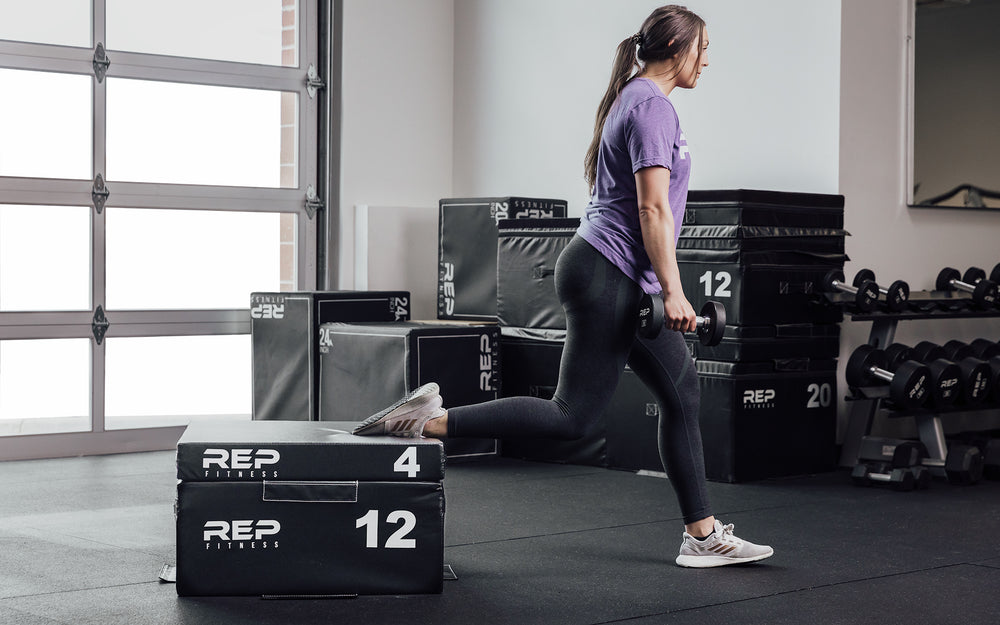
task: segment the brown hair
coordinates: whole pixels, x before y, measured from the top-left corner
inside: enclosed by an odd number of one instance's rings
[[[617,46],[610,83],[599,105],[595,121],[594,135],[585,157],[585,179],[592,192],[595,184],[599,148],[604,124],[613,104],[625,86],[638,72],[641,63],[658,62],[677,58],[688,50],[695,41],[699,42],[699,63],[700,59],[704,20],[683,6],[667,5],[654,10],[646,19],[638,33],[624,40]],[[682,68],[678,65],[675,69],[678,73]]]

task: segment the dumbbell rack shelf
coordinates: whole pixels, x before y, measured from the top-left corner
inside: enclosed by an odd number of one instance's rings
[[[925,312],[908,311],[896,313],[878,311],[869,313],[851,314],[850,321],[873,322],[867,343],[882,350],[893,342],[897,325],[900,321],[942,319],[981,318],[1000,318],[1000,309],[993,310],[968,308],[968,298],[955,298],[958,305],[963,299],[967,306],[943,309],[936,307]],[[888,390],[884,387],[871,386],[852,389],[856,395],[847,398],[851,405],[839,464],[844,467],[856,466],[863,437],[869,435],[876,415],[882,408],[887,408]],[[893,417],[914,416],[921,442],[925,445],[929,458],[944,460],[948,452],[941,419],[943,414],[984,410],[996,410],[996,406],[958,406],[944,410],[894,411]]]

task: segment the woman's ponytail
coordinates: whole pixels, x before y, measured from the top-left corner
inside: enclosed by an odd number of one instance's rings
[[[624,39],[618,46],[614,60],[611,79],[608,87],[600,103],[595,120],[594,134],[585,158],[585,179],[592,192],[595,183],[599,149],[602,135],[603,126],[613,104],[627,83],[635,74],[639,68],[636,54],[637,36],[641,42],[641,34]]]

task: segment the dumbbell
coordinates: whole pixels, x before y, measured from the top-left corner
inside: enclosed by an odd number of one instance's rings
[[[913,360],[927,364],[933,373],[937,368],[946,371],[952,370],[951,374],[942,376],[950,379],[954,376],[958,378],[958,382],[954,386],[955,391],[953,400],[970,405],[978,404],[985,400],[990,391],[990,367],[984,362],[974,358],[963,358],[962,363],[957,363],[952,356],[955,352],[949,352],[940,346],[928,341],[922,341],[912,348],[911,356]]]
[[[891,283],[887,289],[884,289],[876,283],[875,275],[873,271],[863,267],[855,276],[853,280],[853,285],[860,289],[868,282],[874,283],[879,293],[885,296],[885,303],[886,309],[892,312],[899,312],[905,310],[908,302],[910,289],[907,283],[901,280],[897,280]]]
[[[993,267],[990,274],[989,279],[994,282],[1000,284],[1000,263],[999,263]]]
[[[893,468],[885,464],[877,463],[859,463],[852,471],[851,478],[856,486],[868,486],[878,483],[884,483],[894,490],[909,491],[928,488],[930,483],[930,472],[922,466],[917,466],[901,468]]]
[[[936,289],[940,291],[949,291],[956,290],[970,293],[972,301],[976,304],[983,307],[992,307],[996,305],[998,296],[998,286],[996,282],[984,278],[973,284],[963,280],[957,269],[946,267],[939,274],[936,280]],[[970,275],[967,270],[966,275]]]
[[[989,346],[977,348],[957,340],[950,340],[942,346],[947,358],[958,364],[963,371],[965,385],[978,384],[985,387],[980,389],[973,403],[989,400],[997,395],[997,386],[1000,382],[1000,359],[993,354],[994,350],[1000,355],[1000,346],[984,341]],[[989,360],[982,357],[988,354]]]
[[[889,398],[902,409],[915,409],[921,407],[929,398],[929,390],[930,372],[927,366],[911,361],[904,361],[898,364],[893,371],[888,370],[885,352],[870,345],[860,345],[851,355],[846,366],[845,376],[849,385],[853,387],[868,386],[877,379],[889,383]]]
[[[878,300],[879,292],[877,284],[872,280],[862,280],[860,284],[854,286],[844,283],[845,278],[842,271],[835,269],[828,272],[823,278],[822,287],[825,292],[842,292],[854,295],[854,304],[860,312],[869,312],[875,309]]]
[[[708,346],[714,346],[720,343],[725,332],[726,318],[725,308],[720,302],[708,301],[702,308],[699,316],[696,316],[696,331],[702,344]],[[644,294],[640,301],[639,308],[639,320],[638,333],[645,338],[656,338],[665,325],[665,317],[663,301],[659,295]]]
[[[973,340],[969,345],[972,354],[979,359],[988,361],[995,356],[1000,356],[1000,343],[996,343],[982,338]]]
[[[917,362],[926,366],[929,372],[927,404],[935,408],[939,408],[951,405],[957,400],[961,387],[961,372],[957,365],[942,358],[940,353],[934,352],[934,358],[929,360],[919,357],[925,354],[915,354],[912,348],[898,343],[893,343],[884,349],[886,369],[893,370],[901,363],[909,361]]]

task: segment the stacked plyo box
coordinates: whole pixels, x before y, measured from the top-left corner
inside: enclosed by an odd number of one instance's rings
[[[580,219],[551,219],[547,220],[507,220],[499,222],[497,311],[501,332],[502,396],[531,396],[550,399],[555,391],[565,336],[565,316],[555,290],[554,280],[555,266],[560,254],[575,234]],[[581,439],[570,441],[530,439],[508,439],[503,441],[503,455],[525,459],[628,469],[644,469],[662,471],[655,436],[659,409],[654,398],[631,369],[626,369],[608,407]],[[643,437],[652,428],[652,438]]]
[[[340,421],[357,420],[355,415],[373,415],[422,385],[431,382],[437,383],[446,407],[474,404],[494,399],[498,396],[499,378],[499,333],[496,325],[430,321],[410,321],[393,323],[333,323],[321,325],[319,335],[320,382],[319,413],[322,421]],[[449,460],[496,455],[498,443],[492,439],[469,439],[446,439],[444,445]]]
[[[183,596],[247,595],[322,597],[368,594],[440,593],[442,588],[444,511],[444,457],[440,442],[432,439],[402,439],[390,437],[358,437],[347,433],[353,423],[255,421],[219,426],[192,423],[179,440],[177,450],[178,485],[176,511],[177,593]]]
[[[502,220],[565,218],[568,203],[564,200],[507,196],[501,197],[441,199],[439,203],[439,238],[438,319],[473,321],[497,321],[497,259],[498,223]]]
[[[326,292],[258,292],[251,295],[251,332],[253,379],[253,420],[285,420],[318,421],[318,390],[319,362],[318,358],[319,326],[329,322],[389,322],[410,320],[408,291],[330,291]],[[355,415],[358,421],[368,415]]]
[[[723,302],[727,312],[727,329],[720,345],[706,348],[692,334],[687,341],[697,361],[701,391],[701,423],[707,475],[710,480],[733,482],[835,469],[836,376],[841,308],[829,304],[818,292],[824,275],[832,269],[843,269],[844,261],[843,196],[746,190],[690,192],[677,251],[684,292],[696,311],[708,300]]]

